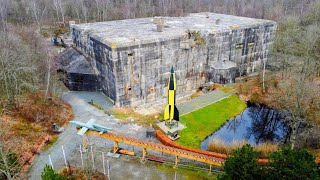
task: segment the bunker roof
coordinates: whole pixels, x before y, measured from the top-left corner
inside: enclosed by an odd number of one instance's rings
[[[132,46],[134,45],[145,44],[164,41],[172,39],[177,39],[186,35],[188,31],[200,31],[201,35],[216,34],[222,32],[229,32],[234,29],[241,29],[275,24],[276,22],[268,20],[259,19],[212,13],[192,13],[183,17],[161,17],[164,20],[164,27],[162,32],[158,32],[156,24],[154,22],[155,19],[160,17],[154,17],[134,19],[119,20],[113,21],[90,23],[74,25],[72,27],[80,31],[82,36],[86,36],[88,35],[98,41],[112,48]]]

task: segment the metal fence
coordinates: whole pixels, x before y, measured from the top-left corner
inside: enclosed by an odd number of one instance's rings
[[[90,170],[96,170],[102,173],[110,179],[110,175],[113,173],[111,172],[120,168],[123,164],[131,162],[132,163],[139,163],[140,165],[141,159],[142,149],[130,145],[122,146],[131,151],[135,151],[136,156],[122,155],[118,158],[107,156],[110,155],[114,155],[111,152],[113,147],[106,144],[98,147],[94,144],[86,146],[88,147],[83,149],[82,145],[70,144],[60,146],[61,150],[56,150],[54,154],[52,153],[48,155],[48,162],[44,164],[50,164],[54,169],[59,170],[64,167],[67,168],[71,166],[85,169]],[[205,164],[190,160],[186,159],[180,159],[178,167],[187,169],[198,170],[209,172],[209,168],[207,164]],[[164,165],[173,167],[174,163],[175,157],[170,155],[150,150],[148,153],[153,156],[159,157],[165,160]],[[222,172],[217,168],[213,168],[212,172],[218,173]],[[151,166],[156,164],[156,162],[146,162]]]

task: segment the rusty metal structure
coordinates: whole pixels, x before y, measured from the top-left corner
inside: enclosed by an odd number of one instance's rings
[[[206,155],[185,150],[156,143],[146,141],[121,135],[108,132],[101,134],[98,132],[90,130],[86,130],[88,131],[84,134],[111,140],[115,142],[114,143],[113,152],[116,153],[119,149],[119,143],[123,143],[135,146],[141,147],[142,149],[142,156],[140,160],[145,161],[148,154],[148,150],[152,150],[172,155],[176,156],[175,157],[175,166],[173,167],[178,167],[179,159],[180,158],[184,158],[204,163],[209,164],[210,168],[210,173],[212,169],[212,166],[222,166],[222,165],[225,160],[211,156]]]

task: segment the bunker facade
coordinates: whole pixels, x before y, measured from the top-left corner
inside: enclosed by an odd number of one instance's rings
[[[75,55],[69,55],[73,52],[86,57],[85,68],[87,73],[82,73],[81,65],[77,68],[71,66],[78,63],[67,63],[65,70],[71,69],[74,74],[76,68],[78,76],[87,75],[91,78],[83,77],[79,79],[90,82],[75,82],[69,73],[67,84],[69,88],[81,90],[82,85],[88,87],[92,84],[92,90],[98,90],[103,92],[119,106],[146,106],[157,103],[165,103],[167,99],[169,74],[172,66],[175,70],[177,82],[177,98],[190,95],[204,82],[233,83],[237,76],[251,73],[260,70],[263,63],[267,61],[270,46],[275,33],[277,24],[273,21],[211,13],[195,13],[184,17],[164,17],[133,19],[72,25],[71,30],[74,48],[62,55],[61,61]],[[83,61],[84,58],[73,58]],[[91,65],[91,71],[86,68]]]

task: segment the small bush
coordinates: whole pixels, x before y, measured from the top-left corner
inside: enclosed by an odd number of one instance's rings
[[[250,102],[255,103],[260,103],[261,101],[261,95],[255,92],[250,96]]]
[[[47,165],[46,165],[41,175],[42,180],[66,180],[69,178],[66,178],[60,175],[53,170],[51,166]]]
[[[197,45],[206,45],[206,41],[205,41],[203,36],[201,35],[200,31],[198,31],[194,33],[194,41],[195,41]]]
[[[69,29],[66,27],[58,27],[56,28],[55,28],[53,32],[54,32],[54,36],[55,34],[58,38],[59,37],[61,33],[62,34],[69,32]]]
[[[68,168],[64,168],[60,173],[60,175],[69,179],[84,180],[88,179],[97,180],[102,180],[106,179],[106,176],[102,173],[96,170],[92,169],[92,167],[88,168],[90,167],[80,168],[76,167],[68,166]]]
[[[41,32],[41,35],[46,38],[49,38],[50,36],[50,34],[48,32],[44,31],[45,32]]]

